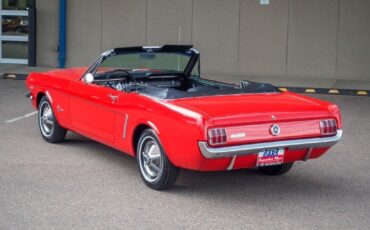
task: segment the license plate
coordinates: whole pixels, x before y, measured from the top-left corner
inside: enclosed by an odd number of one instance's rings
[[[269,149],[265,149],[261,151],[258,153],[257,162],[257,167],[269,166],[274,165],[278,165],[283,164],[284,158],[284,148],[273,148]]]

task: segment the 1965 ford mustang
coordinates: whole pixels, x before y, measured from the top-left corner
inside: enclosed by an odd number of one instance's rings
[[[38,112],[38,122],[42,137],[50,143],[62,142],[68,129],[115,148],[132,156],[136,157],[139,171],[144,182],[151,188],[160,190],[168,188],[175,183],[180,168],[205,171],[228,170],[257,167],[261,172],[271,175],[279,175],[288,172],[295,161],[303,161],[320,157],[342,137],[342,122],[339,108],[333,104],[289,92],[282,92],[270,84],[245,81],[233,85],[202,79],[200,75],[199,52],[190,45],[166,45],[164,46],[118,48],[105,52],[88,68],[75,68],[30,74],[27,79],[28,95]]]

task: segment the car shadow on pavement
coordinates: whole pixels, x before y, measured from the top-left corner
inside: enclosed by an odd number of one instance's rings
[[[102,158],[107,161],[107,160],[112,162],[112,164],[117,164],[124,169],[129,168],[134,168],[136,171],[136,162],[134,158],[129,155],[122,152],[118,150],[103,144],[82,136],[75,133],[69,132],[65,140],[62,145],[65,146],[70,146],[82,153],[87,154],[91,157],[95,157]]]
[[[312,168],[303,166],[305,163],[298,162],[293,167],[291,171],[284,175],[278,176],[270,176],[264,175],[255,169],[246,169],[230,171],[210,172],[201,172],[182,169],[177,182],[174,187],[163,192],[169,195],[182,196],[194,196],[201,197],[205,196],[210,199],[223,200],[225,199],[238,201],[259,202],[278,199],[279,201],[290,200],[295,197],[310,199],[318,199],[324,195],[337,194],[347,195],[353,193],[350,188],[346,188],[344,178],[338,178],[333,174],[328,173],[325,177],[320,177],[314,173]],[[113,167],[117,166],[122,173],[132,174],[141,182],[140,176],[137,170],[135,159],[130,156],[112,148],[75,134],[71,134],[62,145],[71,146],[77,149],[79,153],[83,154],[87,153],[89,157],[98,158],[107,162]],[[332,183],[341,179],[343,183]],[[141,186],[138,190],[143,188]]]
[[[177,183],[173,189],[168,192],[184,196],[207,196],[207,198],[218,200],[228,199],[230,201],[239,201],[257,202],[255,203],[277,200],[281,202],[285,201],[289,202],[293,199],[311,200],[322,199],[323,196],[340,195],[346,196],[350,195],[354,195],[352,189],[345,186],[346,182],[342,179],[330,174],[320,178],[316,175],[311,177],[309,168],[297,167],[293,166],[292,171],[284,175],[276,176],[270,176],[262,174],[256,169],[244,169],[231,171],[213,172],[199,172],[183,170]],[[333,183],[333,181],[341,181],[341,183]]]

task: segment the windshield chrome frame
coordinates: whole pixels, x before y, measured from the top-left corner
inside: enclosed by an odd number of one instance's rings
[[[88,73],[95,75],[96,72],[101,63],[108,57],[114,55],[146,52],[163,53],[176,53],[185,55],[190,57],[190,58],[184,70],[179,72],[186,77],[190,77],[193,69],[199,59],[199,50],[194,49],[192,45],[166,45],[162,46],[145,46],[118,48],[106,51],[101,54],[90,66],[80,79],[84,79],[85,75]],[[200,75],[200,64],[198,70]]]

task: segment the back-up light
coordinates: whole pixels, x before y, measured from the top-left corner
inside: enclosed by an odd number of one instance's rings
[[[208,130],[208,140],[210,145],[221,145],[226,144],[227,140],[227,137],[226,130],[222,128],[214,128],[216,129],[212,129]]]
[[[332,119],[328,119],[326,120],[321,120],[320,122],[320,126],[321,134],[324,135],[333,135],[337,133],[337,125],[336,120]]]

